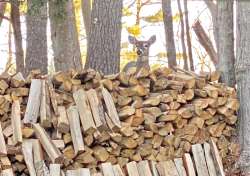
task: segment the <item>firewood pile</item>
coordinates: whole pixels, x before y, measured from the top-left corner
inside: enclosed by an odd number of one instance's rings
[[[236,112],[240,106],[236,96],[235,89],[228,87],[218,82],[219,72],[214,72],[210,74],[199,75],[178,69],[174,71],[168,68],[163,68],[150,72],[143,68],[138,72],[132,69],[126,73],[122,72],[116,75],[104,76],[91,69],[80,72],[72,71],[57,73],[51,77],[42,75],[37,71],[32,72],[25,80],[20,72],[13,76],[2,75],[0,81],[0,170],[7,170],[11,168],[16,175],[43,175],[54,167],[59,167],[60,171],[74,170],[81,168],[89,168],[92,175],[98,172],[98,166],[102,163],[110,163],[124,169],[128,163],[135,161],[139,162],[143,160],[161,162],[184,156],[185,153],[191,152],[193,144],[204,143],[211,138],[216,143],[221,157],[223,158],[230,154],[235,154],[238,150],[238,145],[230,141],[236,134],[235,124],[237,120]]]

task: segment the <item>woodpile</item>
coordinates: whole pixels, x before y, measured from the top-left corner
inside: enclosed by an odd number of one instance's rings
[[[236,113],[239,107],[239,103],[236,97],[235,89],[228,87],[218,82],[219,76],[218,72],[200,75],[178,69],[174,71],[168,68],[163,68],[150,72],[143,68],[137,72],[131,68],[127,73],[122,72],[116,75],[104,76],[91,69],[79,73],[72,70],[67,72],[60,72],[50,77],[41,75],[39,71],[32,72],[25,80],[20,72],[14,76],[2,75],[0,81],[0,168],[6,176],[13,171],[17,175],[45,175],[49,172],[59,176],[61,171],[65,171],[66,175],[77,175],[74,170],[87,176],[90,168],[91,175],[98,175],[98,169],[101,168],[103,175],[110,175],[109,170],[111,166],[119,173],[121,169],[127,168],[127,172],[132,172],[136,161],[144,164],[138,164],[144,170],[147,164],[141,161],[163,162],[170,161],[176,158],[184,157],[190,152],[195,150],[199,153],[199,149],[191,146],[195,144],[202,144],[212,138],[218,148],[218,152],[223,159],[228,154],[235,155],[238,151],[238,145],[230,141],[236,134],[235,124],[237,120]],[[194,162],[202,159],[194,156]]]

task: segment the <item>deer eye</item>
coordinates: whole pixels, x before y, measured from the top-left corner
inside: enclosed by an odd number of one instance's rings
[[[149,46],[146,42],[144,45],[144,47],[148,47]]]

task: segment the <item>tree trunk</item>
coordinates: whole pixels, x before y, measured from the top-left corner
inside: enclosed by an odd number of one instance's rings
[[[213,0],[204,0],[204,2],[205,2],[207,6],[210,11],[212,17],[213,27],[214,41],[215,39],[216,48],[218,49],[219,32],[218,29],[219,31],[218,26],[219,28],[218,23],[218,5],[213,2]]]
[[[196,21],[194,25],[193,24],[193,29],[200,43],[206,51],[208,55],[209,55],[211,60],[215,66],[216,67],[217,67],[218,61],[217,53],[216,52],[211,41],[203,28],[199,21]]]
[[[47,31],[46,33],[47,27],[47,2],[43,1],[38,4],[38,1],[34,0],[28,0],[28,12],[26,16],[27,34],[27,42],[26,53],[25,66],[26,76],[31,70],[36,69],[40,69],[42,73],[47,73],[48,60],[47,53]]]
[[[185,42],[185,32],[184,25],[183,14],[181,6],[180,0],[177,0],[178,8],[180,16],[181,30],[181,42],[183,54],[184,65],[184,69],[187,70],[188,70],[188,67],[187,56]]]
[[[237,1],[237,45],[236,43],[237,48],[235,70],[238,96],[241,104],[239,112],[239,119],[240,117],[239,126],[239,137],[241,146],[240,165],[244,172],[249,173],[245,175],[249,175],[250,171],[250,137],[249,139],[250,133],[250,103],[249,99],[250,95],[250,57],[250,15],[249,17],[250,11],[250,3],[247,1]]]
[[[171,0],[162,0],[163,19],[164,23],[165,32],[166,42],[166,46],[168,61],[168,66],[170,67],[174,67],[177,65],[176,58],[176,52],[174,38],[173,26],[172,15],[171,4]]]
[[[49,1],[49,8],[50,22],[51,32],[52,46],[54,54],[54,63],[56,71],[65,71],[71,69],[82,70],[82,63],[79,43],[77,30],[76,25],[74,9],[72,0],[68,0],[63,2],[59,5],[56,1]]]
[[[225,83],[229,86],[234,87],[235,83],[235,74],[231,74],[234,73],[234,60],[235,62],[234,53],[234,27],[233,20],[234,22],[233,15],[233,4],[234,0],[228,0],[226,1],[219,1],[217,2],[218,6],[218,31],[220,35],[218,37],[218,57],[219,59],[218,70],[222,72],[221,79],[221,81]]]
[[[2,21],[6,7],[6,2],[0,2],[0,27],[2,22]]]
[[[24,73],[24,55],[22,43],[22,38],[21,29],[20,18],[19,5],[19,1],[17,0],[13,0],[11,4],[11,18],[14,34],[15,51],[16,59],[16,71]]]
[[[82,11],[84,24],[86,33],[87,41],[87,47],[88,45],[90,31],[91,19],[91,0],[82,0]]]
[[[193,71],[194,71],[194,66],[192,53],[192,49],[191,40],[190,33],[189,20],[188,13],[187,0],[184,0],[184,5],[185,21],[186,33],[187,39],[188,55],[190,66],[190,70]]]
[[[91,28],[89,45],[87,53],[86,68],[92,68],[105,74],[111,74],[119,72],[120,68],[120,52],[121,30],[122,4],[122,0],[103,0],[99,1],[95,0],[93,4],[93,7],[91,15]]]

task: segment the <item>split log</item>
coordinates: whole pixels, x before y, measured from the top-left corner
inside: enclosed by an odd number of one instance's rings
[[[101,168],[103,175],[104,176],[115,176],[112,165],[110,164],[112,163],[103,163],[101,164]]]
[[[152,176],[150,168],[148,161],[144,160],[145,161],[140,161],[137,165],[138,171],[140,176]]]
[[[14,174],[12,168],[10,168],[8,169],[2,170],[0,175],[3,176],[14,176]]]
[[[61,173],[60,164],[51,164],[49,165],[50,175],[53,176],[61,176],[60,171]]]
[[[186,171],[184,167],[183,161],[182,158],[175,158],[174,161],[176,168],[180,176],[187,176]]]
[[[196,168],[198,176],[209,176],[208,170],[207,167],[205,158],[203,149],[202,148],[201,144],[196,144],[192,146],[192,151],[193,155]]]
[[[131,162],[126,164],[126,168],[128,173],[128,176],[140,176],[139,173],[136,162],[134,161]]]
[[[215,176],[217,175],[214,163],[212,156],[211,149],[210,150],[210,145],[208,143],[204,143],[204,149],[205,157],[207,165],[207,166],[209,173],[210,176]]]
[[[12,106],[11,117],[11,121],[13,132],[13,143],[14,145],[18,145],[18,144],[22,143],[22,134],[21,123],[21,119],[20,104],[18,100],[14,100]]]
[[[29,173],[30,176],[36,176],[35,165],[34,167],[33,152],[33,141],[29,139],[27,139],[23,141],[22,146],[22,150],[24,157],[25,162],[28,169]]]
[[[68,133],[70,128],[69,125],[69,121],[68,119],[66,110],[64,106],[58,106],[58,110],[59,114],[57,124],[57,128],[59,132],[64,133]]]
[[[3,156],[7,156],[7,150],[5,141],[4,136],[2,131],[1,122],[0,125],[0,157]]]
[[[157,167],[159,174],[159,175],[170,176],[179,176],[178,172],[173,161],[170,160],[168,161],[159,162],[156,167]]]
[[[191,156],[189,155],[191,154],[185,153],[183,157],[183,160],[184,166],[186,170],[188,176],[196,176],[195,170],[194,167]]]

